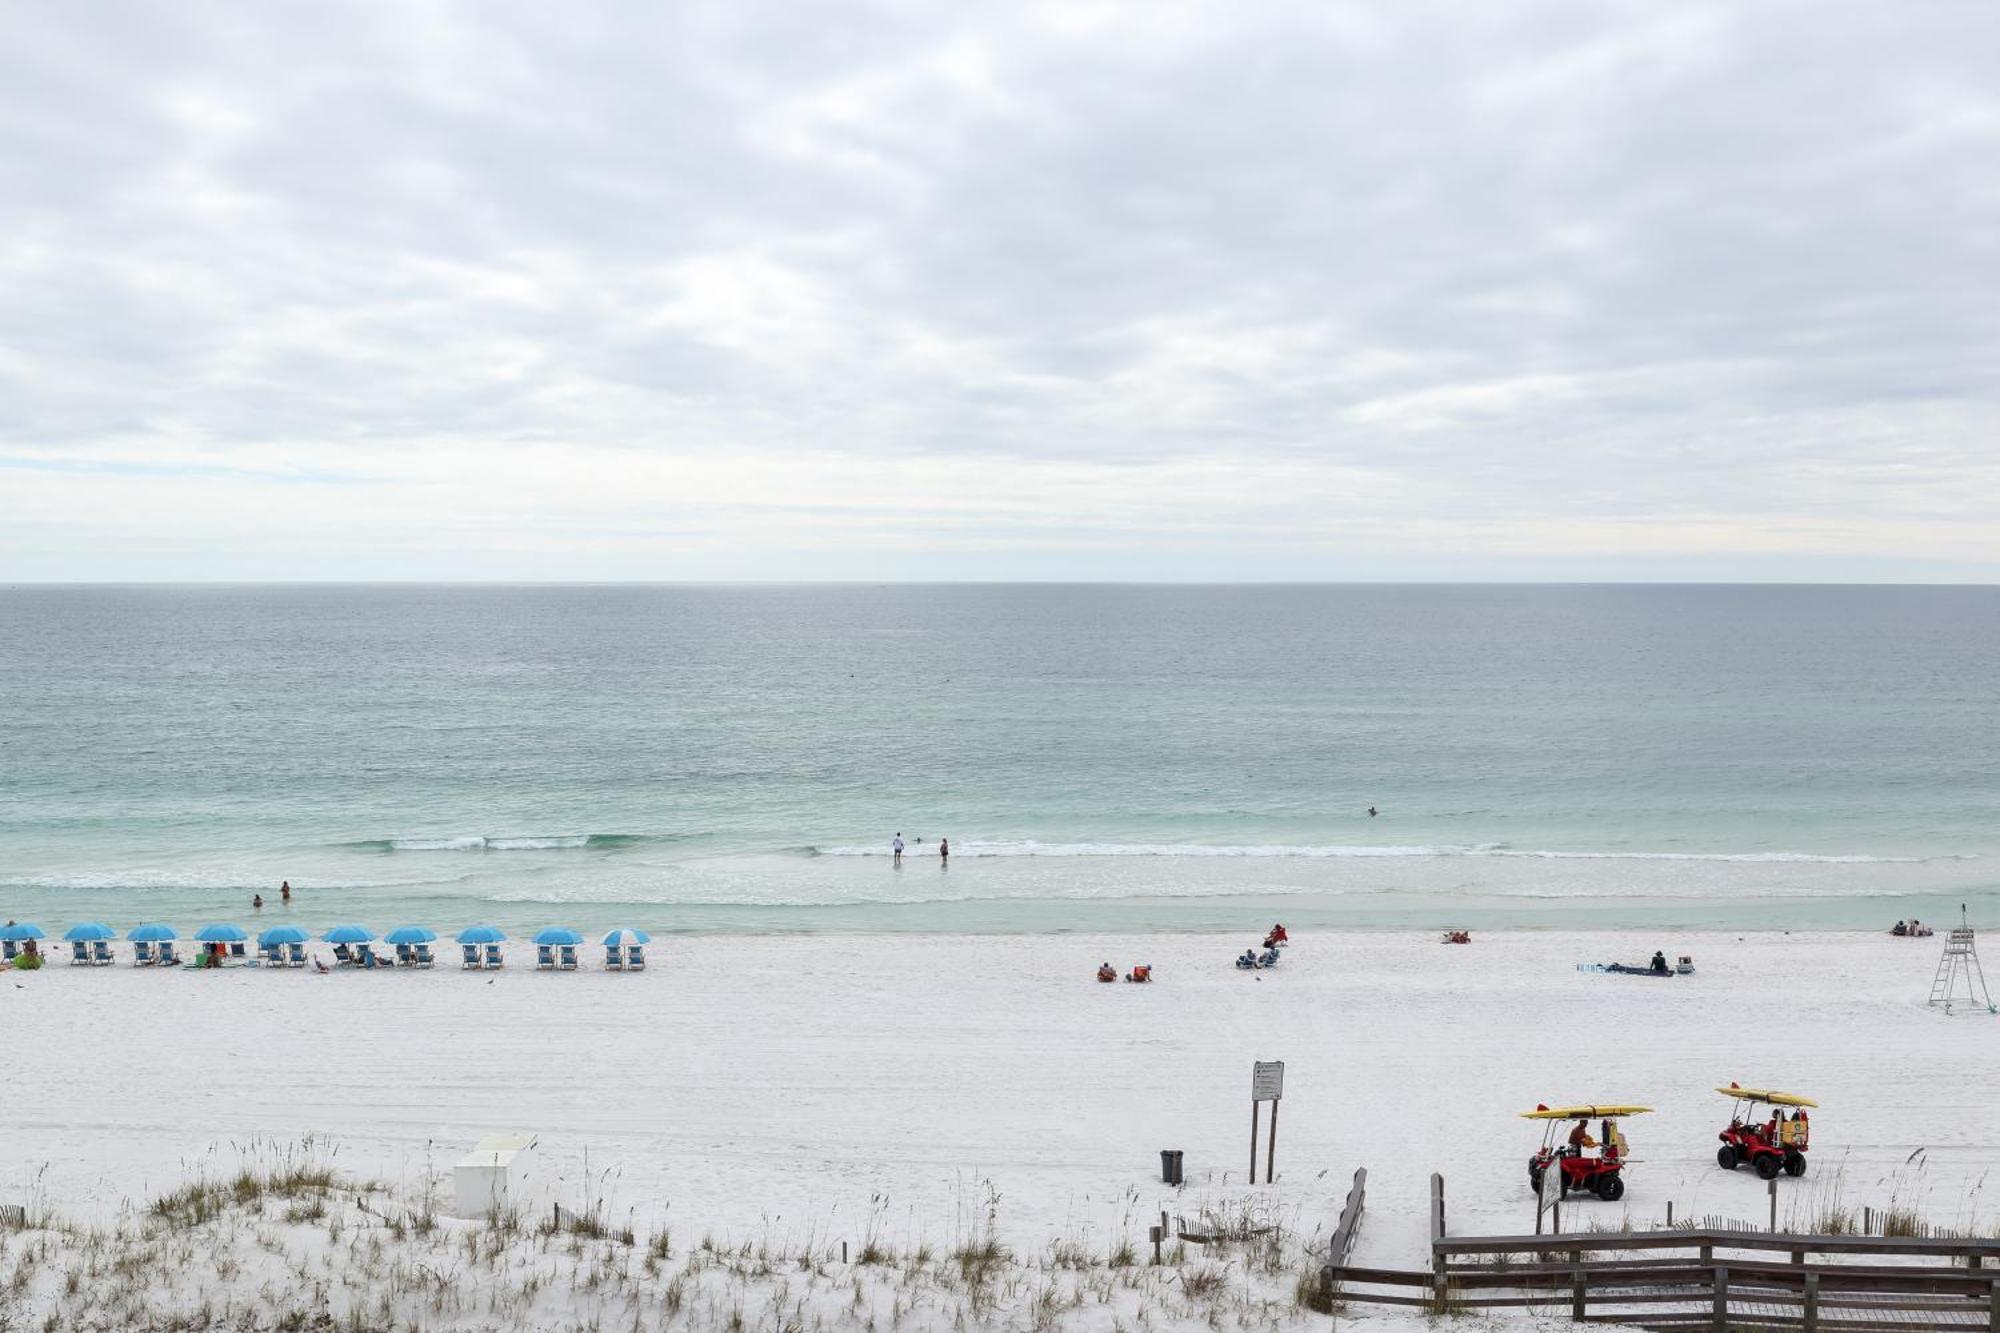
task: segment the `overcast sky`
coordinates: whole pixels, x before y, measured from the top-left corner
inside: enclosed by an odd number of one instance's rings
[[[14,0],[0,47],[0,578],[1834,578],[2000,579],[2000,8],[1988,3],[1305,4],[581,4],[577,3],[179,4]]]

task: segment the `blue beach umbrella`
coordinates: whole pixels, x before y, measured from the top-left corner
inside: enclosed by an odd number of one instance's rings
[[[164,942],[178,939],[178,935],[173,927],[164,923],[148,923],[133,928],[127,935],[128,940],[139,942]]]
[[[291,925],[283,925],[270,928],[260,933],[257,938],[261,948],[277,945],[304,944],[309,938],[307,932],[299,927]]]
[[[469,927],[461,931],[456,937],[457,942],[464,944],[486,944],[503,942],[507,937],[496,927],[482,924]]]
[[[65,933],[63,937],[65,941],[80,942],[108,941],[116,938],[115,933],[106,924],[95,922],[83,922],[72,925]]]
[[[195,936],[197,941],[207,943],[229,943],[245,941],[248,937],[247,932],[239,926],[231,924],[213,924],[202,927]]]
[[[337,926],[327,931],[321,938],[327,942],[338,944],[354,944],[368,942],[374,938],[373,933],[358,925],[349,924]]]
[[[435,941],[437,937],[435,932],[425,927],[416,925],[404,925],[394,929],[384,936],[385,941],[392,945],[408,945]]]
[[[550,927],[537,934],[534,942],[538,945],[554,946],[579,945],[583,942],[583,937],[574,930],[562,927]]]
[[[29,922],[18,922],[0,926],[0,940],[18,941],[35,940],[46,938],[44,932],[37,924]]]
[[[621,948],[636,945],[644,945],[650,943],[650,936],[642,930],[630,929],[617,929],[610,932],[604,937],[602,944],[608,948]]]

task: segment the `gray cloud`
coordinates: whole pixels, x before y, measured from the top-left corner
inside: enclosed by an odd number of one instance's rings
[[[918,6],[18,5],[0,67],[0,558],[16,577],[456,575],[615,577],[809,575],[1991,577],[2000,572],[2000,318],[1993,297],[2000,271],[2000,15],[1986,6],[1923,4],[1843,13],[1805,5]]]

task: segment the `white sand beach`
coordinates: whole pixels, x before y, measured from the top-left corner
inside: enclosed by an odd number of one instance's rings
[[[1715,1135],[1729,1109],[1713,1087],[1737,1079],[1818,1097],[1810,1173],[1779,1184],[1788,1216],[1829,1205],[1913,1205],[1933,1224],[1988,1227],[1997,1214],[1984,1177],[2000,1160],[2000,1018],[1925,1007],[1941,941],[1826,934],[1491,933],[1452,947],[1427,934],[1300,935],[1275,972],[1242,975],[1229,966],[1243,936],[670,938],[657,940],[645,975],[538,974],[514,960],[502,974],[194,972],[51,968],[0,975],[0,1024],[13,1057],[9,1093],[0,1103],[0,1203],[37,1199],[54,1214],[99,1225],[202,1172],[309,1135],[329,1146],[339,1170],[407,1191],[439,1177],[483,1133],[535,1132],[547,1200],[597,1201],[614,1225],[736,1242],[950,1247],[987,1223],[1020,1253],[1066,1239],[1102,1252],[1143,1236],[1158,1210],[1189,1216],[1246,1195],[1251,1061],[1287,1061],[1275,1187],[1254,1187],[1308,1242],[1332,1221],[1355,1166],[1371,1171],[1358,1255],[1389,1265],[1415,1265],[1424,1251],[1427,1174],[1446,1174],[1453,1232],[1520,1231],[1533,1224],[1524,1166],[1538,1132],[1516,1114],[1540,1101],[1618,1099],[1658,1108],[1628,1125],[1635,1162],[1622,1203],[1580,1202],[1594,1217],[1765,1216],[1764,1183],[1714,1166]],[[1697,975],[1665,981],[1577,973],[1578,961],[1644,960],[1655,947],[1695,956]],[[1101,962],[1154,964],[1154,985],[1097,985],[1091,972]],[[1158,1183],[1160,1148],[1186,1152],[1187,1187]]]

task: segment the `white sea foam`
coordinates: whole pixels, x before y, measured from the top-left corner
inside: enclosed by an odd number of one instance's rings
[[[583,848],[591,842],[591,835],[579,835],[412,837],[387,839],[387,848],[397,851],[509,851]]]
[[[1300,859],[1450,857],[1512,857],[1554,859],[1861,864],[1917,864],[1928,858],[1825,854],[1782,851],[1756,852],[1574,851],[1513,849],[1499,844],[1465,845],[1330,845],[1149,843],[1047,843],[1031,840],[971,841],[954,845],[953,856],[970,858],[1007,857],[1087,858],[1092,857],[1261,858]],[[885,846],[838,846],[816,850],[820,855],[881,857],[893,854]],[[908,848],[906,856],[935,855],[934,845]]]

